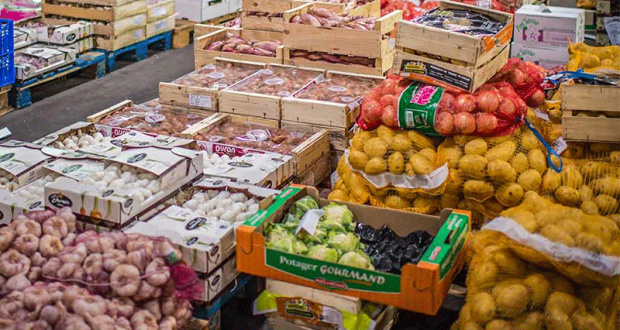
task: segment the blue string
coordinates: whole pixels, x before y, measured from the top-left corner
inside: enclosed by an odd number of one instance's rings
[[[563,161],[559,154],[554,150],[550,147],[550,146],[545,140],[538,130],[526,119],[525,122],[526,126],[531,130],[547,150],[547,161],[550,167],[558,173],[560,173],[563,167]],[[555,166],[555,165],[552,161],[552,160],[551,156],[554,155],[560,160],[560,164],[559,168]]]

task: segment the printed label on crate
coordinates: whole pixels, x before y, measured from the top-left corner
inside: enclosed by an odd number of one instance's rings
[[[344,329],[343,322],[344,318],[341,312],[334,308],[322,305],[306,299],[298,297],[275,297],[277,310],[280,315],[284,315],[289,318],[298,319],[319,327],[331,327],[336,326],[340,329]]]
[[[322,286],[336,290],[352,290],[385,293],[400,293],[401,289],[400,280],[400,276],[332,263],[291,254],[281,252],[266,248],[265,251],[265,264],[270,267],[294,276],[312,281]]]
[[[212,108],[212,104],[211,97],[209,96],[195,95],[189,94],[189,105],[206,109],[210,109]]]
[[[223,144],[214,143],[209,141],[197,141],[198,145],[201,150],[209,151],[216,154],[221,156],[226,155],[230,157],[239,157],[249,153],[253,153],[264,154],[264,151],[239,147]]]
[[[47,157],[38,149],[24,148],[10,148],[0,147],[0,169],[4,170],[15,176],[17,176],[30,169],[34,166],[44,161]]]
[[[83,160],[78,160],[64,159],[60,158],[55,161],[44,166],[47,169],[53,171],[62,175],[66,177],[72,178],[78,181],[91,176],[93,173],[98,172],[103,170],[103,164],[100,162],[89,161]]]
[[[409,75],[420,75],[435,79],[460,88],[467,91],[471,86],[472,82],[471,78],[438,66],[433,64],[415,60],[403,60],[400,71],[402,76],[409,77]]]
[[[563,152],[568,148],[566,140],[565,141],[564,137],[560,137],[554,141],[551,145],[551,147],[557,154],[561,154]]]
[[[152,10],[152,16],[155,17],[162,16],[166,14],[166,9],[163,7],[157,7]]]
[[[158,31],[163,29],[167,27],[168,23],[167,19],[162,21],[155,24],[155,30]]]

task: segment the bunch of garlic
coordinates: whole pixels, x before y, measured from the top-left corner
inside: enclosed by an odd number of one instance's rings
[[[259,206],[258,201],[255,197],[249,198],[243,193],[234,193],[232,194],[227,191],[209,190],[203,192],[197,192],[187,201],[183,205],[184,208],[188,209],[201,216],[229,222],[230,223],[238,223],[243,222],[259,210]]]
[[[227,155],[223,155],[221,156],[215,153],[210,155],[205,151],[202,151],[203,157],[203,166],[204,168],[208,168],[228,163],[230,161],[236,159],[240,157],[235,157],[231,158]]]
[[[44,198],[44,186],[48,183],[55,181],[59,176],[58,174],[54,173],[50,173],[44,177],[37,180],[28,185],[14,191],[13,193],[26,199],[30,201],[42,201]]]
[[[91,176],[80,181],[81,183],[94,186],[100,188],[101,190],[112,189],[125,190],[130,192],[130,197],[140,203],[147,200],[164,188],[161,183],[161,181],[155,174],[143,171],[139,169],[126,165],[111,164],[102,171],[93,172]]]
[[[15,176],[14,176],[10,173],[2,169],[0,169],[0,189],[11,191],[15,190],[15,189],[19,188],[19,184]]]
[[[80,130],[76,135],[69,136],[62,141],[57,141],[53,143],[53,147],[57,149],[68,150],[75,150],[104,142],[108,142],[113,139],[110,137],[104,137],[101,133],[97,132],[92,135],[82,133]]]

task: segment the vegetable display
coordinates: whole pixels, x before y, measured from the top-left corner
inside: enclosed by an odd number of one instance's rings
[[[396,10],[403,10],[403,20],[409,21],[424,14],[428,10],[432,9],[438,6],[439,1],[423,1],[420,5],[416,6],[414,2],[410,1],[400,0],[381,0],[381,16],[384,16],[389,13]]]
[[[226,34],[226,39],[221,41],[217,41],[205,46],[205,50],[228,52],[263,56],[276,57],[276,50],[282,43],[276,40],[266,41],[251,41],[242,37],[229,33]]]
[[[541,85],[545,76],[541,71],[543,69],[530,62],[525,62],[517,58],[510,58],[505,66],[489,80],[490,83],[507,82],[512,86],[520,97],[525,101],[528,106],[535,107],[543,105],[545,100],[545,96],[544,91]]]
[[[591,47],[582,42],[580,43],[570,44],[568,48],[569,56],[569,60],[566,65],[566,70],[573,71],[580,69],[582,69],[586,72],[595,72],[599,71],[603,74],[607,73],[616,74],[620,73],[620,46],[617,45],[604,47]]]
[[[358,100],[378,83],[377,79],[344,75],[332,74],[328,78],[321,76],[314,80],[310,85],[292,95],[297,98],[333,102],[335,103],[350,104]]]
[[[243,193],[231,193],[227,191],[213,190],[195,191],[190,197],[185,193],[181,192],[176,198],[177,201],[182,201],[182,207],[188,209],[201,216],[205,216],[209,219],[226,221],[230,223],[240,223],[246,220],[259,210],[259,206],[258,201],[255,197],[249,198]]]
[[[19,188],[19,184],[16,177],[7,171],[0,169],[0,189],[11,191],[15,190],[15,189]]]
[[[309,138],[312,134],[311,132],[272,128],[263,125],[252,123],[245,123],[223,122],[218,125],[213,126],[203,130],[194,137],[194,139],[224,144],[250,148],[279,153],[285,155],[290,155],[293,149],[298,145]]]
[[[411,81],[397,77],[389,77],[381,85],[367,93],[362,101],[360,115],[356,123],[364,130],[371,130],[382,124],[392,128],[411,129],[416,129],[426,134],[448,136],[460,134],[465,135],[492,136],[509,134],[522,125],[527,108],[525,103],[508,83],[486,84],[482,86],[473,94],[465,93],[457,93],[435,86],[415,81]]]
[[[108,143],[113,139],[110,137],[104,137],[99,131],[91,135],[89,134],[85,134],[79,131],[75,134],[67,137],[62,141],[55,141],[52,145],[55,149],[70,150],[77,150],[80,148],[86,148],[86,147],[102,143]]]
[[[292,67],[281,67],[273,66],[268,69],[264,69],[233,86],[229,89],[236,91],[250,92],[275,96],[285,97],[290,95],[302,87],[320,74],[316,71]]]
[[[178,137],[182,131],[205,118],[205,115],[189,114],[137,106],[129,106],[104,117],[100,120],[98,124],[135,130],[143,132]]]
[[[185,75],[173,81],[173,83],[190,86],[202,87],[207,88],[222,89],[232,85],[259,70],[259,67],[249,64],[230,62],[216,62],[216,63],[205,65],[199,70]]]
[[[306,59],[312,61],[325,61],[330,63],[334,63],[348,65],[360,65],[370,67],[375,67],[375,59],[360,56],[340,55],[331,54],[323,52],[310,52],[305,50],[291,49],[290,52],[290,59]]]
[[[375,17],[352,16],[347,14],[336,14],[324,8],[313,8],[315,7],[309,9],[309,14],[296,15],[291,18],[290,22],[294,23],[317,26],[336,27],[347,29],[368,30],[373,30],[375,25]]]

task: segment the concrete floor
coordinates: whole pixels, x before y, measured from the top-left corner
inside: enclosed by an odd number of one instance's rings
[[[61,82],[49,84],[33,89],[33,105],[23,109],[15,110],[5,115],[0,117],[0,128],[7,126],[13,133],[12,138],[25,141],[32,141],[77,121],[85,121],[87,116],[97,112],[124,100],[129,99],[137,103],[141,103],[158,97],[158,83],[171,81],[194,69],[193,52],[193,45],[181,49],[177,49],[153,54],[146,59],[126,66],[111,73],[100,79],[90,80],[72,88],[77,82],[81,82],[80,78],[71,78]],[[46,94],[61,88],[69,88],[56,94],[37,101],[38,93]]]

